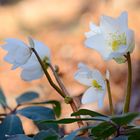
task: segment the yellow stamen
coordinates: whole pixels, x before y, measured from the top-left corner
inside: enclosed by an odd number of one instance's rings
[[[118,50],[119,44],[120,43],[116,40],[115,39],[112,43],[112,50],[114,51]]]
[[[111,33],[111,38],[112,42],[111,40],[110,44],[113,51],[117,51],[121,45],[126,45],[126,37],[125,33],[120,34],[118,35],[117,33],[113,33],[112,35]]]
[[[92,83],[92,85],[96,88],[100,90],[102,89],[102,86],[95,80],[93,80]]]

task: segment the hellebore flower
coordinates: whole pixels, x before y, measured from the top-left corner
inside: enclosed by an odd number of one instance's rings
[[[118,18],[114,18],[107,16],[101,16],[100,23],[99,27],[92,23],[90,23],[90,31],[86,33],[85,34],[87,39],[86,39],[85,43],[86,47],[88,47],[97,50],[102,56],[104,60],[107,60],[114,59],[119,63],[121,63],[125,61],[125,59],[124,55],[126,55],[128,51],[129,52],[131,53],[133,50],[135,45],[134,40],[134,32],[130,29],[128,27],[128,17],[127,12],[123,12]]]
[[[7,51],[8,51],[7,55],[4,58],[4,60],[10,63],[11,64],[13,64],[12,69],[17,69],[15,68],[19,67],[27,62],[31,55],[31,51],[27,45],[23,42],[17,39],[9,38],[5,40],[7,43],[1,46],[1,47]]]
[[[84,64],[83,63],[79,63],[78,68],[80,69],[75,73],[74,77],[78,82],[85,85],[89,87],[85,92],[82,97],[82,101],[81,99],[82,104],[85,104],[95,102],[97,101],[98,103],[99,108],[102,108],[103,106],[103,102],[106,91],[106,86],[105,81],[102,76],[100,72],[98,70],[94,69],[93,70],[89,68]]]
[[[22,68],[21,77],[23,80],[28,81],[34,80],[42,77],[44,73],[38,60],[34,53],[32,52],[31,48],[35,47],[34,48],[42,60],[42,62],[45,61],[49,62],[50,60],[50,51],[48,47],[43,44],[43,43],[33,39],[29,38],[29,40],[30,46],[19,40],[17,39],[9,38],[7,39],[6,40],[7,44],[5,44],[2,46],[1,47],[6,50],[8,51],[8,53],[4,58],[4,60],[12,64],[13,64],[12,70],[13,69],[17,69],[15,68],[20,67]]]

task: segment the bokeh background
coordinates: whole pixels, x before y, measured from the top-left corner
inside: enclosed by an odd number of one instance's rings
[[[135,37],[136,47],[132,55],[133,75],[133,93],[131,103],[131,111],[140,111],[140,40],[140,0],[0,0],[0,40],[2,45],[4,38],[18,38],[27,42],[27,36],[31,36],[34,38],[43,42],[51,49],[52,61],[54,65],[58,65],[60,68],[60,74],[67,88],[72,96],[76,96],[80,97],[82,93],[86,88],[75,81],[73,77],[74,74],[77,69],[77,65],[79,62],[83,62],[94,68],[98,68],[104,75],[107,68],[111,73],[111,84],[113,96],[114,105],[117,113],[121,112],[122,108],[122,103],[124,99],[126,77],[127,75],[127,64],[122,64],[120,65],[115,63],[114,61],[104,62],[100,55],[96,52],[90,49],[84,47],[84,42],[85,38],[84,33],[89,30],[89,22],[93,21],[98,25],[101,14],[107,15],[115,17],[119,16],[122,11],[127,11],[129,16],[129,27],[135,31]],[[9,105],[13,107],[15,106],[15,98],[20,94],[26,91],[32,90],[36,91],[40,93],[40,100],[42,101],[46,99],[54,99],[58,100],[62,103],[63,107],[62,113],[62,117],[68,117],[71,112],[69,105],[65,105],[62,98],[51,88],[47,81],[46,77],[30,82],[26,82],[20,79],[20,69],[14,70],[15,71],[10,70],[11,66],[8,63],[4,62],[3,57],[7,53],[0,48],[0,85],[8,98]],[[38,130],[33,127],[29,127],[31,122],[23,118],[24,122],[24,127],[29,129],[26,129],[26,133],[33,133]],[[106,94],[104,109],[99,111],[108,112],[108,97]],[[96,103],[84,106],[79,106],[97,110],[98,110]],[[76,124],[72,124],[65,128],[69,131],[77,127]]]

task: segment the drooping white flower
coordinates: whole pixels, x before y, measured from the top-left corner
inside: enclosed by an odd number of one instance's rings
[[[8,53],[5,57],[4,60],[12,64],[13,64],[12,70],[18,67],[20,67],[22,68],[21,77],[23,80],[29,81],[37,79],[42,77],[44,73],[38,60],[34,53],[32,52],[31,48],[34,48],[38,54],[42,61],[46,61],[49,62],[50,60],[50,51],[48,47],[43,44],[43,43],[38,41],[31,38],[29,44],[32,46],[29,46],[23,42],[17,39],[9,38],[11,39],[6,39],[7,44],[3,45],[2,48],[8,51]]]
[[[99,109],[100,108],[104,107],[103,106],[104,97],[106,92],[106,86],[105,81],[102,76],[100,72],[98,70],[94,69],[93,70],[87,67],[85,64],[81,63],[78,66],[79,69],[78,70],[75,74],[74,77],[76,80],[82,84],[83,84],[89,87],[85,92],[82,97],[82,101],[81,99],[82,104],[85,104],[94,102],[98,102]]]
[[[21,78],[24,80],[29,81],[37,79],[42,77],[44,73],[40,64],[37,59],[37,58],[33,52],[31,56],[29,59],[26,64],[25,64],[21,66],[23,70],[22,70],[21,74]],[[36,40],[32,40],[34,44],[34,49],[35,49],[39,56],[42,60],[43,61],[50,61],[50,51],[48,47],[41,42]]]
[[[23,42],[17,39],[9,38],[4,40],[7,42],[7,43],[1,46],[1,47],[7,51],[8,51],[7,55],[4,58],[4,60],[12,64],[13,64],[12,69],[15,69],[20,66],[26,63],[30,57],[31,55],[31,51],[27,45]]]
[[[114,18],[107,16],[101,16],[100,23],[99,27],[92,23],[90,23],[90,31],[86,33],[85,34],[87,38],[85,42],[86,47],[88,47],[97,50],[102,56],[105,60],[115,59],[116,61],[120,63],[125,61],[124,55],[126,55],[128,51],[129,52],[131,53],[133,51],[135,43],[134,42],[134,32],[130,29],[128,27],[128,17],[127,12],[123,12],[118,18]]]

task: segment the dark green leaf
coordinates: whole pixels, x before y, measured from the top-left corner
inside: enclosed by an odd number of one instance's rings
[[[75,136],[74,140],[93,140],[93,139],[86,137],[78,137],[80,136],[76,137]]]
[[[0,136],[1,140],[6,140],[8,139],[4,136],[8,135],[23,134],[24,132],[21,121],[16,115],[8,115],[4,120],[2,123],[1,125],[0,123]]]
[[[50,123],[63,124],[67,124],[76,122],[81,121],[108,121],[111,119],[104,117],[94,117],[90,118],[68,118],[57,120],[48,120],[38,121],[38,123]]]
[[[19,134],[15,135],[9,136],[7,140],[32,140],[34,139],[26,136],[27,135],[22,134]]]
[[[103,122],[97,125],[92,128],[91,132],[94,137],[99,139],[103,139],[107,138],[113,134],[116,130],[116,128],[107,122]]]
[[[35,121],[47,119],[51,120],[49,119],[55,119],[55,115],[52,109],[51,109],[47,107],[39,106],[29,106],[31,107],[26,107],[22,109],[16,111],[18,112],[15,113],[18,113],[26,117]]]
[[[134,119],[140,115],[139,113],[134,112],[132,113],[128,113],[117,116],[112,117],[111,120],[117,124],[119,125],[123,125],[128,124],[134,120]]]
[[[67,136],[64,137],[63,140],[84,140],[82,137],[77,137],[77,136],[80,131],[84,131],[92,128],[94,126],[85,126],[87,127],[83,127],[76,130],[71,133]],[[88,139],[87,137],[85,140],[90,140],[90,138]]]
[[[34,105],[47,104],[52,104],[53,105],[53,109],[57,117],[60,117],[61,113],[61,105],[58,101],[54,100],[50,100],[50,101],[36,102],[30,103]]]
[[[113,139],[114,140],[128,140],[128,136],[120,136]]]
[[[31,91],[29,92],[27,92],[22,94],[18,97],[16,99],[17,104],[22,104],[33,100],[39,97],[39,94],[35,92]]]
[[[17,110],[16,114],[17,113],[18,113],[28,118],[33,120],[35,122],[35,121],[46,120],[50,120],[55,119],[55,115],[53,110],[47,107],[39,106],[29,106],[31,107],[27,107],[20,110]],[[58,130],[58,126],[55,124],[45,124],[35,123],[39,129],[41,130],[45,129],[43,130],[48,130],[46,129],[52,128],[56,130],[57,132]]]
[[[130,137],[127,139],[132,140],[140,140],[140,128],[132,128],[126,131],[126,135],[128,135]]]
[[[7,105],[6,97],[5,96],[1,88],[0,89],[0,104],[4,107],[8,106]]]
[[[40,131],[37,135],[34,136],[34,140],[59,140],[59,136],[54,130],[51,129],[47,130],[46,131],[44,130]]]
[[[78,110],[78,111],[71,114],[71,116],[75,116],[84,115],[90,115],[92,117],[100,116],[107,117],[109,116],[106,116],[97,112],[86,109],[82,109]]]

